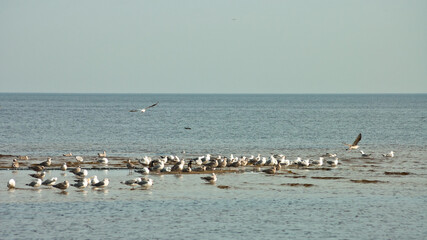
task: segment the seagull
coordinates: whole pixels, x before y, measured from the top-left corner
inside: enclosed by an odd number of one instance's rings
[[[87,181],[89,181],[88,178],[83,178],[82,180],[78,180],[75,184],[71,185],[77,188],[81,188],[79,189],[85,188],[87,187],[89,182]]]
[[[318,160],[314,160],[312,161],[312,165],[320,166],[324,165],[323,164],[324,157],[319,157],[319,159]]]
[[[78,161],[76,162],[81,162],[79,163],[83,162],[83,157],[79,156],[77,156],[74,158]]]
[[[302,160],[298,162],[298,166],[304,167],[308,167],[310,164],[310,163],[309,159],[304,159],[306,160]]]
[[[138,161],[141,165],[146,166],[150,165],[150,163],[152,160],[150,157],[146,156],[144,156],[143,159],[139,159]]]
[[[79,172],[75,173],[75,176],[78,178],[83,178],[87,176],[88,174],[88,172],[85,168],[84,170]]]
[[[327,160],[327,163],[332,166],[337,166],[338,164],[338,158],[336,158],[332,160]]]
[[[158,102],[156,102],[156,103],[149,106],[145,108],[141,109],[135,109],[129,111],[131,112],[139,112],[143,113],[148,109],[156,106],[160,103]]]
[[[19,158],[18,156],[19,160],[29,160],[29,157],[27,156],[19,156]]]
[[[68,170],[67,169],[67,165],[65,161],[61,167],[61,170],[64,171]]]
[[[68,181],[66,179],[65,181],[54,185],[52,186],[54,187],[62,190],[66,190],[70,185]]]
[[[33,187],[37,187],[41,186],[42,182],[42,180],[40,179],[36,179],[38,180],[35,180],[28,184],[25,185]]]
[[[78,166],[77,167],[69,171],[72,172],[70,173],[76,174],[80,172],[81,172],[81,168],[82,167]]]
[[[68,157],[69,157],[73,156],[71,152],[69,153],[63,154],[63,156]]]
[[[180,160],[182,161],[176,163],[172,168],[171,171],[183,171],[185,163],[184,159]]]
[[[332,158],[337,156],[337,154],[335,153],[327,153],[321,156],[324,157],[331,157]]]
[[[108,159],[106,157],[102,157],[104,158],[98,160],[98,162],[106,165],[108,164]]]
[[[381,154],[385,157],[394,157],[394,153],[395,152],[391,151],[390,152],[386,154]]]
[[[132,173],[132,169],[135,169],[135,165],[131,162],[131,159],[128,159],[127,166],[128,170],[129,168],[129,173]]]
[[[98,157],[106,157],[106,152],[104,149],[103,153],[98,153]]]
[[[48,179],[42,182],[42,185],[49,186],[51,186],[55,184],[57,180],[57,177],[52,177],[54,178]]]
[[[146,167],[141,168],[143,169],[135,170],[135,172],[142,174],[149,174],[150,170]]]
[[[352,144],[347,144],[345,143],[343,144],[348,146],[350,147],[346,150],[351,150],[355,149],[354,150],[359,148],[359,146],[357,145],[362,138],[362,136],[360,132],[359,134],[355,140]]]
[[[45,161],[44,161],[38,165],[41,166],[47,167],[51,166],[52,162],[50,157]]]
[[[262,171],[268,174],[275,174],[276,172],[276,166],[273,166],[273,167]]]
[[[147,179],[143,179],[137,183],[139,185],[144,188],[148,188],[152,186],[153,184],[153,180],[149,178]]]
[[[31,169],[37,172],[40,172],[44,170],[46,168],[43,166],[37,165],[33,165],[29,167]]]
[[[97,182],[99,183],[93,184],[92,185],[92,186],[97,187],[105,187],[109,185],[109,179],[107,178],[102,179],[104,180]]]
[[[191,159],[187,165],[187,167],[183,168],[183,170],[181,171],[186,172],[191,172],[192,170],[192,161]]]
[[[215,172],[214,174],[213,172],[211,176],[202,177],[200,178],[210,183],[215,183],[217,180],[217,176],[216,178]]]
[[[364,153],[364,151],[360,150],[361,156],[364,157],[369,157],[372,155],[370,154]]]
[[[13,161],[11,166],[14,170],[15,169],[19,168],[19,163],[17,159],[13,159]]]
[[[10,179],[7,184],[8,189],[12,189],[15,188],[15,184],[16,186],[15,181],[14,179]]]
[[[99,180],[96,175],[95,175],[91,177],[91,182],[89,183],[93,186],[99,183]]]
[[[29,174],[30,176],[35,178],[42,179],[45,177],[46,173],[45,171],[41,172],[38,172],[34,174]]]
[[[123,181],[125,182],[120,182],[123,184],[130,186],[135,186],[139,184],[140,181],[141,183],[142,179],[140,178],[134,178],[134,179]]]

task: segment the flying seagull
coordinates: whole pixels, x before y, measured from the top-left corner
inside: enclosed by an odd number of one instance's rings
[[[156,103],[149,106],[145,108],[141,109],[135,109],[129,111],[131,112],[139,112],[143,113],[148,109],[156,106],[160,103],[158,102],[156,102]]]
[[[362,139],[362,136],[360,132],[359,134],[355,140],[352,144],[347,144],[345,143],[343,144],[348,146],[350,147],[346,150],[354,150],[359,148],[358,144],[357,146],[358,142]]]

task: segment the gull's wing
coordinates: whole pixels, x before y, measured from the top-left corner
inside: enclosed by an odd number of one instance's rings
[[[356,146],[361,139],[362,137],[361,133],[359,133],[359,134],[355,140],[352,145],[355,146]]]
[[[156,103],[145,108],[146,109],[157,106],[159,103],[160,102],[156,102]]]

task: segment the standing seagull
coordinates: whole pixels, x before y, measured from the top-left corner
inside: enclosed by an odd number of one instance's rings
[[[131,162],[131,159],[128,159],[127,165],[126,165],[129,170],[129,173],[132,174],[132,170],[135,169],[135,165]]]
[[[353,143],[354,144],[347,144],[345,143],[343,144],[349,146],[349,148],[345,150],[354,150],[359,148],[359,146],[357,145],[362,138],[362,136],[360,132],[359,134]]]
[[[212,184],[216,182],[217,180],[217,176],[216,178],[215,172],[214,174],[213,172],[211,176],[201,177],[201,179],[202,179],[208,182],[208,183],[212,183]]]
[[[156,102],[156,103],[145,108],[141,109],[134,109],[129,111],[132,112],[139,112],[143,113],[149,108],[151,108],[156,106],[160,103],[158,102]]]

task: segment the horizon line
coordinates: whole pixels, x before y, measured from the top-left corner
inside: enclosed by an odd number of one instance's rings
[[[129,95],[133,94],[137,95],[138,94],[152,94],[165,95],[169,94],[178,95],[192,95],[190,94],[199,95],[406,95],[414,95],[427,94],[427,92],[421,93],[423,92],[413,92],[408,93],[404,92],[386,92],[380,93],[382,92],[374,93],[338,93],[340,92],[334,93],[308,93],[310,92],[304,93],[257,93],[253,92],[241,93],[219,93],[221,92],[213,93],[205,93],[201,92],[197,93],[183,93],[175,92],[177,93],[169,92],[163,92],[165,93],[157,92],[143,92],[139,93],[131,92],[0,92],[0,94],[111,94],[109,95],[118,94],[129,94]]]

